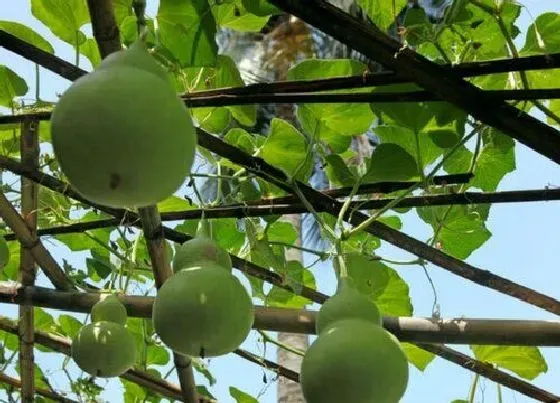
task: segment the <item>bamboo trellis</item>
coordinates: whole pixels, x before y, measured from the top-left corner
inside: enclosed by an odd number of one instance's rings
[[[366,25],[322,0],[268,0],[281,9],[303,20],[393,71],[354,77],[321,80],[255,84],[241,88],[215,89],[182,96],[186,104],[192,107],[291,102],[360,102],[447,101],[461,108],[482,122],[498,129],[555,162],[560,163],[560,132],[505,103],[511,99],[530,100],[560,98],[560,89],[533,90],[481,91],[463,78],[494,73],[559,68],[560,54],[450,66],[436,65],[407,49],[372,26]],[[24,143],[21,161],[0,156],[0,167],[22,177],[25,202],[20,215],[4,196],[0,194],[0,215],[12,231],[5,239],[20,241],[23,251],[21,284],[0,284],[0,302],[19,304],[22,308],[20,321],[16,323],[0,317],[0,330],[20,334],[22,362],[32,363],[21,375],[21,381],[1,375],[0,380],[22,389],[22,401],[32,401],[34,394],[51,393],[33,386],[33,342],[38,343],[65,354],[69,353],[70,340],[33,330],[27,306],[40,306],[77,312],[88,312],[99,295],[77,290],[43,245],[39,238],[53,234],[79,232],[97,228],[131,225],[144,229],[157,287],[172,274],[165,260],[165,239],[183,243],[191,237],[162,225],[162,221],[201,218],[201,209],[160,214],[155,207],[143,209],[138,213],[93,204],[82,198],[66,184],[39,171],[33,159],[38,149],[36,144]],[[559,346],[560,342],[560,322],[506,321],[483,319],[465,319],[396,318],[386,317],[383,325],[401,339],[542,402],[558,402],[560,398],[495,368],[442,345],[452,343]],[[377,221],[367,224],[366,231],[454,274],[559,315],[560,301],[448,255]],[[283,172],[203,131],[198,129],[199,145],[245,168],[250,174],[270,182],[288,192],[289,196],[237,205],[223,206],[204,210],[205,216],[211,218],[240,217],[301,213],[309,211],[294,194],[294,188]],[[52,228],[36,229],[36,215],[30,216],[38,184],[93,207],[111,216],[107,219]],[[560,189],[541,189],[486,193],[468,193],[406,197],[393,207],[404,207],[486,203],[528,202],[560,200]],[[145,372],[130,370],[123,377],[170,398],[188,402],[209,401],[197,395],[190,363],[182,356],[174,355],[180,386],[156,379]],[[313,334],[314,329],[314,311],[256,307],[255,329]],[[88,72],[0,30],[0,45],[70,80],[75,80]],[[110,0],[87,0],[94,32],[102,58],[122,47]],[[315,210],[337,215],[343,206],[339,198],[349,195],[349,189],[320,192],[302,183],[295,183]],[[425,90],[403,93],[345,94],[314,94],[318,91],[378,86],[404,82],[416,83]],[[233,266],[245,273],[293,292],[279,275],[233,255]],[[0,123],[22,123],[22,141],[31,139],[30,129],[51,116],[48,112],[0,117]],[[345,216],[345,220],[354,225],[363,225],[370,217],[361,211],[381,208],[393,202],[389,197],[356,203],[354,214]],[[131,316],[149,317],[153,300],[148,297],[121,296]],[[242,350],[236,350],[236,354],[293,380],[299,380],[299,374]],[[383,194],[420,185],[422,183],[385,183],[362,186],[361,194]],[[28,268],[33,259],[53,283],[55,290],[34,286]],[[444,187],[468,182],[470,174],[434,177],[433,184]],[[313,289],[303,286],[299,294],[320,304],[329,297]]]

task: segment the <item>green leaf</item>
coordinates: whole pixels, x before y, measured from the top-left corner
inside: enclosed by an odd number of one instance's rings
[[[132,7],[133,0],[112,0],[112,3],[117,24],[120,26],[126,18],[134,15]]]
[[[396,144],[386,143],[381,143],[375,150],[372,155],[367,172],[362,179],[363,183],[369,183],[387,181],[406,181],[418,177],[418,168],[415,160],[406,150]]]
[[[526,55],[546,53],[553,53],[560,52],[560,39],[558,35],[560,28],[560,14],[552,12],[546,12],[548,13],[541,14],[529,28],[527,32],[526,41],[521,53],[522,55]]]
[[[177,211],[188,210],[196,208],[196,206],[192,206],[188,201],[183,198],[173,195],[162,201],[157,204],[158,210],[161,212],[166,212]]]
[[[258,16],[268,16],[282,13],[282,11],[268,1],[266,0],[242,0],[243,5],[247,11]]]
[[[345,262],[349,277],[353,279],[355,284],[359,291],[374,298],[376,298],[383,293],[383,290],[388,286],[389,278],[388,267],[376,260],[372,260],[369,256],[357,253],[350,253],[345,256]]]
[[[407,0],[395,0],[391,1],[383,0],[358,0],[357,3],[362,7],[374,24],[382,30],[385,31],[395,22],[397,15],[407,4]]]
[[[256,15],[246,10],[243,0],[233,0],[212,6],[212,12],[217,22],[220,26],[241,32],[259,32],[266,24],[269,18],[267,15],[263,16]]]
[[[227,107],[209,107],[207,108],[197,108],[191,110],[193,117],[199,124],[202,129],[212,134],[221,134],[228,126],[231,120],[231,115]]]
[[[260,136],[255,136],[249,133],[245,130],[240,128],[233,128],[224,136],[223,140],[227,143],[239,148],[248,154],[253,155],[259,146],[263,144],[258,144],[262,138],[264,144],[264,137]]]
[[[483,141],[484,145],[476,162],[473,178],[471,184],[485,191],[495,191],[499,183],[507,173],[514,171],[516,167],[515,158],[515,144],[512,138],[501,133],[493,129],[489,129],[483,136]]]
[[[4,281],[7,280],[16,280],[18,276],[19,272],[20,256],[20,242],[13,241],[8,243],[8,247],[10,256],[9,263],[0,270],[0,280]]]
[[[0,29],[9,33],[28,43],[33,45],[40,49],[50,53],[54,55],[54,50],[51,44],[40,35],[27,26],[16,22],[8,21],[0,21]]]
[[[380,126],[375,128],[375,133],[381,140],[383,144],[394,144],[403,148],[409,155],[413,157],[419,166],[423,168],[436,160],[439,156],[443,154],[443,149],[436,145],[431,137],[425,133],[418,133],[404,127],[398,126]]]
[[[292,287],[294,292],[291,292],[279,287],[273,286],[266,298],[266,305],[269,306],[299,309],[303,308],[308,305],[314,302],[298,294],[302,285],[312,289],[316,289],[315,279],[311,271],[303,267],[301,263],[295,260],[287,261],[284,279],[285,282]]]
[[[420,348],[413,344],[407,343],[401,343],[401,346],[405,353],[409,362],[411,362],[419,371],[424,371],[429,364],[434,360],[435,356],[433,353],[427,351]]]
[[[368,131],[373,121],[373,113],[367,104],[335,103],[337,104],[298,104],[297,116],[305,133],[311,137],[320,139],[328,144],[334,153],[343,153],[348,147],[352,136],[361,135]],[[353,60],[340,59],[336,60],[327,60],[312,59],[303,61],[290,69],[287,76],[288,80],[310,80],[323,78],[342,77],[361,75],[367,68],[363,63]],[[354,92],[365,91],[362,89],[355,90],[345,90],[345,92]]]
[[[282,221],[277,221],[270,225],[267,230],[267,238],[269,242],[281,242],[290,245],[294,244],[294,243],[298,237],[298,235],[294,227],[290,222]]]
[[[230,385],[229,389],[230,395],[235,399],[236,403],[258,403],[257,399],[242,391]]]
[[[245,84],[235,63],[229,56],[223,55],[217,55],[216,64],[214,68],[188,68],[183,71],[186,76],[182,81],[190,84],[182,87],[184,91],[203,90],[227,87],[237,87],[244,86]],[[197,108],[192,110],[193,116],[199,123],[204,130],[208,130],[212,133],[219,134],[226,128],[230,121],[230,114],[244,126],[253,126],[256,122],[256,105],[240,105],[238,106],[230,106],[218,108]]]
[[[446,172],[450,174],[461,173],[468,172],[472,161],[473,153],[464,146],[461,146],[452,153],[444,163],[443,167]]]
[[[470,256],[472,252],[481,246],[491,237],[491,233],[486,227],[484,221],[486,217],[486,213],[479,211],[480,207],[460,206],[444,206],[442,207],[432,207],[418,208],[417,211],[421,219],[432,225],[434,230],[437,234],[435,241],[435,245],[447,253],[459,259],[465,259]]]
[[[374,300],[383,315],[398,316],[410,316],[413,312],[413,308],[409,293],[409,286],[399,275],[395,270],[382,264],[381,269],[385,271],[388,277],[388,281],[386,286],[381,294],[374,298]]]
[[[86,56],[92,65],[93,68],[97,67],[101,61],[101,57],[98,46],[96,40],[92,38],[88,38],[85,42],[80,45],[80,53]]]
[[[86,0],[31,0],[31,9],[32,13],[37,19],[43,23],[59,38],[75,47],[86,41],[86,36],[79,30],[82,26],[90,21]]]
[[[110,262],[107,258],[100,256],[95,256],[94,250],[92,253],[94,257],[86,259],[86,265],[88,269],[88,273],[91,273],[95,272],[100,279],[105,279],[111,274],[114,269]]]
[[[395,270],[382,263],[378,260],[373,260],[368,256],[358,253],[348,253],[345,257],[345,261],[349,277],[353,279],[356,286],[359,291],[368,296],[376,303],[383,315],[404,316],[410,316],[412,313],[412,306],[409,295],[409,289],[407,284],[398,274]]]
[[[529,346],[495,346],[471,345],[470,347],[477,359],[484,362],[488,362],[496,365],[501,368],[509,370],[526,379],[532,380],[541,374],[547,372],[548,368],[546,361],[537,347]]]
[[[162,45],[171,52],[181,65],[185,67],[210,66],[215,66],[218,48],[215,40],[216,30],[216,23],[210,9],[209,1],[203,0],[194,0],[190,1],[176,0],[161,0],[157,15],[158,29],[158,35]]]
[[[281,119],[274,118],[271,123],[270,132],[262,149],[259,155],[268,163],[283,170],[287,175],[291,177],[295,175],[297,179],[304,181],[308,179],[312,169],[312,158],[308,158],[307,153],[307,145],[304,137],[297,129],[287,122]]]
[[[15,108],[14,98],[24,96],[28,91],[28,87],[24,79],[19,76],[13,71],[6,66],[0,65],[0,106],[5,106],[11,108]]]
[[[551,100],[549,103],[549,108],[556,116],[560,116],[560,99],[554,99],[556,100]],[[556,120],[549,117],[547,119],[547,123],[551,125],[555,125],[558,126],[560,125]]]
[[[41,330],[47,332],[52,332],[57,330],[57,326],[54,320],[52,315],[48,314],[44,309],[38,307],[34,307],[34,326],[36,330]]]
[[[170,354],[168,352],[165,347],[160,346],[153,344],[147,346],[146,360],[149,365],[165,365],[169,362],[170,358]]]
[[[332,184],[340,186],[353,186],[357,179],[348,167],[348,165],[342,158],[339,154],[330,154],[325,157],[327,164],[325,170],[329,179]]]
[[[65,335],[71,338],[75,336],[78,333],[82,326],[82,323],[72,316],[64,314],[61,314],[57,319],[58,324]]]
[[[196,357],[191,357],[192,363],[193,368],[207,379],[211,387],[212,386],[216,383],[216,380],[208,369],[208,367],[205,362],[201,359],[197,359]]]

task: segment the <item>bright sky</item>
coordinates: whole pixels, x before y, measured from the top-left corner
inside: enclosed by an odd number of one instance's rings
[[[492,207],[488,226],[493,236],[483,247],[473,253],[468,262],[554,297],[560,297],[555,279],[558,268],[557,249],[560,245],[555,229],[560,227],[560,207],[554,201],[541,203],[503,204]],[[556,320],[554,315],[460,279],[434,266],[430,266],[429,271],[436,285],[442,316],[447,317],[481,317]],[[472,373],[440,359],[435,359],[422,374],[411,366],[411,377],[407,392],[401,403],[446,403],[456,399],[466,399],[472,379]],[[211,389],[220,402],[232,402],[228,388],[235,386],[255,396],[266,389],[259,402],[274,403],[276,384],[263,385],[263,369],[232,355],[211,360],[209,366],[219,383]],[[517,146],[517,170],[502,181],[499,190],[529,189],[541,189],[547,185],[560,185],[560,168],[523,146]],[[74,51],[70,46],[55,38],[49,30],[31,16],[29,0],[0,0],[0,19],[20,22],[30,26],[52,43],[58,56],[70,61],[74,61]],[[419,267],[397,267],[398,271],[409,283],[416,316],[427,316],[431,315],[432,291]],[[550,369],[534,381],[539,386],[559,394],[560,360],[558,349],[542,349]],[[30,88],[29,97],[34,93],[34,65],[20,57],[0,48],[0,64],[5,64],[26,79]],[[560,2],[524,0],[525,9],[518,23],[523,32],[531,21],[528,10],[533,18],[546,11],[560,12]],[[56,100],[56,95],[69,86],[68,82],[49,72],[41,70],[41,96],[47,100]],[[403,230],[418,239],[425,240],[431,235],[431,230],[414,215],[409,213]],[[319,289],[330,294],[334,289],[334,278],[329,268],[320,266],[316,270]],[[475,402],[496,401],[496,385],[489,381],[481,380]],[[44,370],[57,368],[59,364],[54,355],[37,353],[38,362]],[[120,401],[122,396],[115,381],[109,383],[103,397],[111,401]],[[503,402],[531,402],[527,397],[503,389]],[[384,246],[382,250],[387,257],[404,260],[410,256],[391,247]],[[261,354],[262,346],[251,336],[242,347]],[[55,386],[64,387],[66,383],[60,373],[51,373]],[[16,312],[13,307],[2,305],[1,313],[13,316]],[[158,1],[148,1],[148,14],[154,15]],[[56,259],[61,260],[65,249],[57,249]],[[81,66],[89,70],[87,59],[82,58]],[[269,346],[267,357],[276,359]],[[468,347],[451,346],[468,353]],[[273,378],[268,372],[268,380]]]

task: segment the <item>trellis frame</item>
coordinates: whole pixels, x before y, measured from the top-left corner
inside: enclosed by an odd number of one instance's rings
[[[401,80],[406,76],[427,90],[420,93],[398,97],[388,96],[384,102],[437,99],[454,103],[482,121],[495,127],[558,163],[560,159],[558,131],[505,104],[502,100],[509,96],[527,99],[536,96],[557,97],[557,91],[502,93],[495,95],[475,88],[462,79],[468,75],[429,62],[413,52],[395,47],[399,44],[374,27],[368,26],[321,0],[309,0],[304,3],[297,0],[268,0],[283,10],[300,18],[393,70],[394,73],[366,76],[364,85],[380,80]],[[555,313],[560,313],[560,301],[455,259],[404,234],[374,222],[366,229],[371,233],[465,278]],[[191,106],[226,105],[261,102],[302,102],[349,102],[348,98],[325,98],[295,91],[304,88],[301,83],[260,84],[261,94],[254,88],[215,90],[185,98],[186,103]],[[115,219],[102,225],[118,225],[114,220],[120,219],[144,229],[157,283],[161,284],[171,274],[164,260],[165,238],[181,243],[190,238],[186,235],[162,226],[161,217],[154,207],[142,210],[139,215],[95,205],[98,209],[113,215]],[[560,398],[504,373],[486,364],[478,362],[442,346],[421,344],[420,347],[541,401],[558,401]],[[258,158],[252,157],[212,136],[199,130],[199,145],[245,167],[255,175],[271,182],[291,193],[293,188],[283,173]],[[103,57],[121,47],[110,0],[88,0],[94,35]],[[0,209],[0,213],[13,231],[12,237],[19,240],[42,268],[52,275],[58,271],[55,262],[32,231],[23,228],[12,206],[4,204]],[[402,202],[424,205],[439,205],[470,202],[469,196],[482,202],[556,200],[560,198],[557,191],[544,189],[544,191],[521,191],[514,194],[475,194],[436,199],[426,197]],[[17,161],[2,156],[0,166],[35,182],[91,205],[64,184]],[[19,43],[21,55],[67,78],[74,80],[85,73],[76,67],[30,45]],[[334,196],[316,191],[298,182],[299,187],[316,210],[337,214],[341,204]],[[174,357],[181,383],[180,397],[186,402],[199,401],[193,388],[192,371],[180,357]],[[274,273],[233,256],[233,265],[247,273],[281,287],[281,279]],[[255,205],[253,215],[263,215],[267,209],[275,214],[306,211],[292,197],[292,202],[279,206],[273,203]],[[535,68],[541,62],[541,68],[558,67],[557,54],[548,59],[525,61],[517,66],[519,70]],[[20,121],[24,124],[48,118],[48,113],[0,118],[0,123]],[[304,288],[302,295],[320,304],[328,297],[314,290]],[[216,217],[236,216],[243,213],[243,207],[235,206],[228,211],[216,209]],[[8,48],[19,40],[0,30],[0,44]],[[353,217],[345,218],[356,226],[369,218],[364,213],[354,213]],[[368,205],[364,209],[381,207],[391,202],[387,200]],[[32,293],[39,289],[23,284],[24,293]],[[335,85],[333,81],[319,84],[313,90],[324,90],[323,85]],[[353,98],[356,102],[371,102],[372,98]],[[58,287],[67,290],[73,288],[63,281]],[[472,63],[471,70],[481,70],[485,67]],[[488,113],[489,106],[494,106],[499,112]],[[57,231],[81,230],[79,228],[64,228]],[[502,69],[507,64],[512,62],[502,61]],[[441,85],[442,77],[447,87]],[[398,58],[393,57],[398,49]],[[30,302],[24,298],[20,302]]]

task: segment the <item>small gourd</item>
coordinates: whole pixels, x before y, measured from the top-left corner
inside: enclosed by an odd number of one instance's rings
[[[316,333],[320,334],[332,324],[341,319],[358,318],[366,320],[380,326],[381,324],[381,315],[377,305],[366,296],[355,288],[351,279],[347,277],[339,279],[338,287],[336,293],[323,304],[317,316],[316,323]]]
[[[126,324],[127,316],[127,312],[126,308],[115,295],[103,295],[100,300],[92,307],[91,314],[91,318],[92,322],[108,321],[119,324],[123,326]]]

